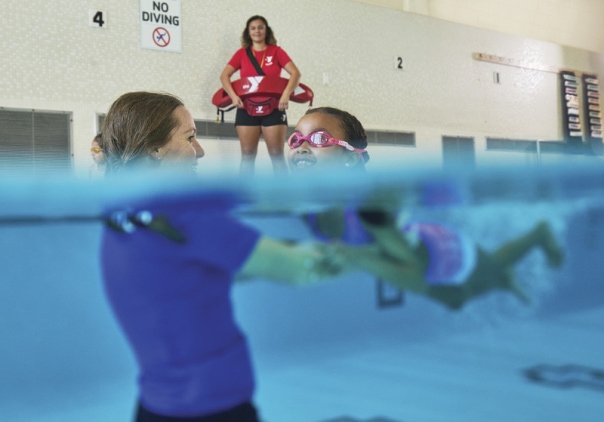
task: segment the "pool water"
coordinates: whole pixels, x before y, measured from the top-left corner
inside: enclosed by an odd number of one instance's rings
[[[446,222],[462,229],[488,250],[546,218],[567,254],[560,270],[549,269],[540,251],[531,252],[515,269],[516,280],[531,297],[531,305],[525,305],[509,294],[497,291],[473,301],[456,313],[420,295],[380,290],[374,276],[358,272],[311,288],[294,288],[259,280],[236,285],[233,294],[237,317],[250,342],[257,375],[256,403],[265,422],[408,421],[601,421],[604,414],[604,232],[604,172],[597,167],[548,172],[529,179],[511,171],[490,175],[450,176],[382,174],[357,181],[355,193],[341,188],[351,180],[326,182],[321,192],[291,182],[267,182],[261,188],[229,184],[246,199],[238,212],[243,220],[270,235],[291,239],[310,240],[310,234],[299,216],[300,210],[327,205],[361,203],[368,193],[387,187],[379,200],[390,206],[400,198],[401,208],[410,218]],[[102,224],[76,216],[93,216],[134,193],[143,196],[148,192],[126,187],[117,195],[110,188],[78,182],[26,180],[0,184],[0,312],[0,421],[130,421],[136,399],[136,364],[105,300],[99,269],[98,255]],[[425,197],[435,179],[448,195]],[[180,194],[204,195],[202,188],[185,188]]]

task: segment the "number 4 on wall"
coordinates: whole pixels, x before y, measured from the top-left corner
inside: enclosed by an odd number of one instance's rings
[[[89,10],[89,25],[97,28],[101,28],[103,29],[107,28],[107,16],[105,12],[97,10]]]

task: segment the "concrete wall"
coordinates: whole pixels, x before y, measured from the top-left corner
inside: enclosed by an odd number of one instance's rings
[[[604,52],[604,29],[601,18],[604,14],[604,3],[597,0],[575,0],[571,1],[557,0],[404,0],[355,0],[359,2],[423,15],[476,27],[505,33],[601,53]]]

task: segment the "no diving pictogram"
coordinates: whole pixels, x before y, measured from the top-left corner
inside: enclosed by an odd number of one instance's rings
[[[153,31],[152,36],[154,42],[157,46],[161,47],[165,47],[169,45],[170,41],[170,35],[168,31],[164,28],[162,27],[158,27]]]

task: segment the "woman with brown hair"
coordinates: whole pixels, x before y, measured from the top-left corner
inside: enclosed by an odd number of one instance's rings
[[[222,86],[237,108],[235,123],[241,147],[241,159],[240,170],[242,174],[253,174],[260,135],[264,138],[275,173],[287,173],[287,167],[284,157],[284,143],[287,126],[287,112],[290,96],[298,84],[301,75],[297,67],[285,51],[278,46],[273,32],[264,17],[256,15],[248,19],[241,37],[241,48],[237,50],[222,72],[220,78]],[[258,76],[263,74],[267,76],[279,77],[283,68],[290,76],[289,80],[279,99],[278,107],[266,115],[252,115],[244,106],[244,102],[236,93],[231,82],[231,77],[238,69],[241,78]]]
[[[127,204],[128,212],[137,216],[136,230],[120,230],[119,224],[109,225],[103,234],[101,262],[105,290],[115,315],[133,350],[139,368],[137,422],[259,422],[253,403],[254,377],[246,339],[235,319],[231,298],[233,280],[257,277],[291,285],[306,285],[341,274],[344,269],[344,258],[334,246],[315,242],[300,244],[269,238],[236,220],[230,213],[235,204],[230,195],[213,192],[192,197],[167,199],[160,196]],[[194,120],[178,98],[167,94],[135,92],[122,95],[113,103],[104,121],[103,142],[111,176],[119,175],[121,181],[129,175],[129,169],[146,170],[149,177],[163,169],[183,169],[184,182],[194,175],[193,168],[204,152],[197,141]]]

